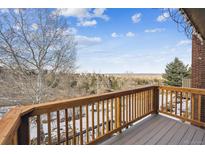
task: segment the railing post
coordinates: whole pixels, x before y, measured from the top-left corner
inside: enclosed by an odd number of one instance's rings
[[[154,114],[158,114],[159,110],[159,86],[155,86],[153,89],[153,112]]]
[[[121,127],[121,97],[119,97],[121,96],[117,97],[117,109],[116,107],[117,113],[116,117],[117,123],[117,128]],[[121,133],[121,129],[119,132]]]
[[[28,145],[29,143],[29,120],[28,116],[24,115],[25,116],[21,117],[21,121],[18,131],[18,144],[21,145]]]

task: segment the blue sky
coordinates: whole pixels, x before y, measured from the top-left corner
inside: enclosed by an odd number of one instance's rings
[[[78,72],[114,73],[123,73],[127,72],[140,73],[163,73],[166,65],[168,63],[174,59],[174,57],[178,57],[186,64],[191,64],[191,40],[188,40],[184,33],[178,31],[177,26],[168,16],[167,12],[162,9],[61,9],[62,15],[67,18],[72,31],[75,35],[78,42],[77,59]]]

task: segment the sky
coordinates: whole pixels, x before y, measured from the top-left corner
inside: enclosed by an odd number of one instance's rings
[[[78,42],[77,51],[77,72],[113,73],[124,73],[128,72],[137,73],[163,73],[167,63],[171,62],[176,56],[186,64],[191,64],[191,40],[189,40],[183,32],[179,32],[176,23],[169,18],[169,14],[163,9],[96,9],[88,9],[82,8],[80,9],[58,9],[65,18],[67,18],[71,30],[74,35],[77,42]]]

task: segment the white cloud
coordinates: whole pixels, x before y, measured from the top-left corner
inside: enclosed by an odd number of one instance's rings
[[[109,20],[109,17],[105,14],[105,10],[107,9],[101,8],[92,9],[84,8],[68,8],[66,9],[55,9],[57,10],[53,13],[58,12],[60,12],[61,15],[68,17],[75,17],[79,19],[85,19],[100,18],[105,20]]]
[[[164,22],[165,21],[170,17],[168,12],[164,12],[164,13],[157,17],[157,21],[160,22]]]
[[[138,23],[141,19],[142,14],[141,13],[137,13],[135,14],[131,17],[131,18],[133,22],[134,23]]]
[[[165,28],[155,28],[153,29],[145,29],[144,33],[145,32],[148,33],[152,33],[161,32],[165,31]]]
[[[78,26],[89,27],[94,26],[98,23],[97,22],[96,20],[83,20],[85,21],[81,21],[76,25]]]
[[[76,41],[77,41],[79,46],[87,46],[94,45],[98,44],[102,42],[102,39],[99,37],[91,37],[80,35],[76,35],[78,36],[75,36]]]
[[[94,19],[99,18],[104,20],[107,21],[109,20],[109,16],[105,14],[105,10],[107,9],[101,8],[92,9],[84,8],[70,8],[66,9],[56,9],[54,12],[54,14],[58,12],[59,13],[63,16],[70,17],[74,17],[78,19],[78,21],[77,25],[80,26],[95,26],[97,23],[97,21],[92,19]]]
[[[135,35],[135,33],[131,32],[127,32],[126,35],[128,37],[134,37]]]
[[[121,36],[115,32],[114,31],[111,35],[111,37],[116,38]]]
[[[106,15],[104,13],[106,9],[104,8],[97,8],[93,10],[93,17],[96,17],[101,18],[105,20],[109,20],[109,17]]]
[[[83,18],[89,16],[89,14],[88,9],[84,8],[71,8],[65,9],[66,8],[62,9],[56,9],[57,12],[60,12],[61,15],[68,17],[72,17]]]
[[[191,40],[182,40],[178,42],[177,45],[178,46],[188,45],[191,44]]]

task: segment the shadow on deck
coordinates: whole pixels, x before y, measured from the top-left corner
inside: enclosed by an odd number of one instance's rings
[[[205,130],[195,126],[188,124],[182,122],[174,119],[169,118],[159,114],[160,115],[153,115],[149,117],[135,125],[134,125],[120,134],[116,136],[114,136],[100,144],[109,145],[157,145],[155,144],[162,145],[189,145],[187,144],[196,145],[201,145],[201,144],[205,145]]]

